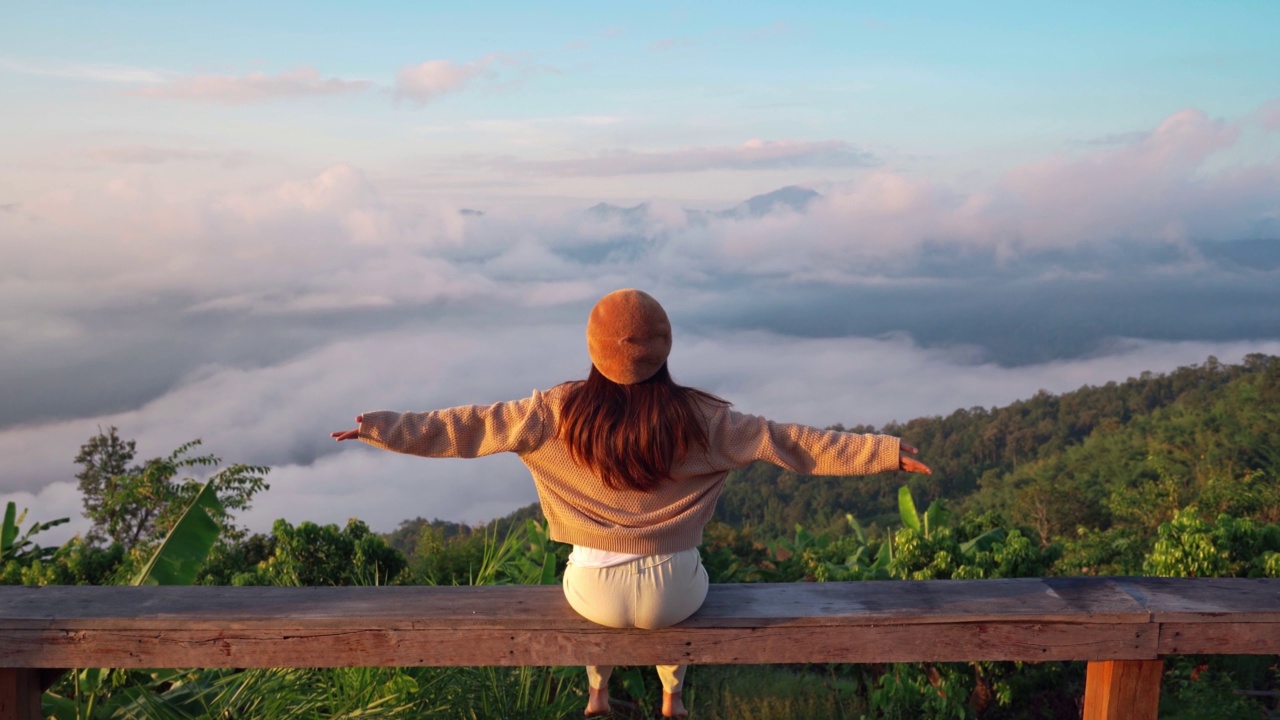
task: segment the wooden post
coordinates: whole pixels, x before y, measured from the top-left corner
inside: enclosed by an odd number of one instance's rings
[[[1157,720],[1160,688],[1163,669],[1163,660],[1092,661],[1088,662],[1083,720]]]
[[[42,717],[41,702],[41,684],[38,670],[27,668],[0,668],[0,720],[38,720]]]

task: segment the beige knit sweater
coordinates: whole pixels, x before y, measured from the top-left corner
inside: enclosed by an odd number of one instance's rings
[[[375,447],[427,457],[474,457],[503,452],[516,452],[531,471],[553,540],[613,552],[647,554],[675,552],[699,546],[728,472],[762,460],[799,473],[815,475],[862,475],[894,470],[899,468],[899,439],[889,436],[825,431],[802,425],[776,423],[722,406],[707,405],[709,451],[694,446],[686,459],[672,469],[671,479],[652,492],[610,489],[597,477],[573,461],[555,432],[568,383],[517,401],[503,402],[488,406],[465,406],[422,413],[364,412],[359,438]]]

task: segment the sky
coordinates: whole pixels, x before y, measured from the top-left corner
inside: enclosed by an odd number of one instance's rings
[[[328,440],[365,409],[417,410],[509,399],[586,374],[585,317],[595,299],[618,287],[643,287],[666,305],[676,331],[671,367],[677,380],[721,393],[744,411],[811,425],[883,423],[1077,388],[1198,362],[1280,351],[1280,7],[1278,3],[650,3],[633,8],[581,3],[127,3],[30,3],[7,9],[0,37],[0,311],[0,495],[39,518],[73,517],[59,538],[83,529],[73,460],[81,444],[107,426],[137,441],[141,461],[196,438],[225,461],[271,465],[270,488],[241,519],[261,531],[276,518],[338,523],[357,516],[383,532],[414,516],[480,523],[537,499],[519,459],[420,460]]]

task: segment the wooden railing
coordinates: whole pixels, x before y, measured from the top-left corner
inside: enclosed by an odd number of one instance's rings
[[[1164,656],[1179,654],[1280,654],[1280,579],[1035,578],[1001,580],[716,585],[699,613],[677,626],[658,631],[612,630],[589,623],[570,610],[558,587],[375,587],[283,588],[176,587],[0,587],[0,720],[29,720],[40,716],[40,694],[61,668],[432,666],[485,665],[864,663],[939,661],[1088,661],[1085,718],[1155,719]]]

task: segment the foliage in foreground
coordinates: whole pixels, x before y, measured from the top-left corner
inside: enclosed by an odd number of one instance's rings
[[[48,710],[59,718],[327,718],[331,717],[558,718],[578,714],[586,696],[583,674],[579,668],[374,668],[364,669],[115,671],[83,670],[72,672],[46,698]],[[1083,663],[972,663],[703,668],[691,670],[689,703],[703,717],[1078,718],[1083,679]],[[970,515],[955,521],[939,501],[919,513],[908,492],[900,496],[903,528],[884,538],[871,538],[850,518],[850,534],[835,538],[798,529],[792,540],[754,550],[754,565],[724,564],[726,554],[714,538],[740,543],[743,537],[721,532],[702,548],[715,580],[797,581],[851,578],[904,579],[1043,576],[1059,550],[1039,547],[1017,528],[995,528]],[[1160,574],[1191,576],[1207,572],[1273,575],[1280,527],[1221,517],[1208,521],[1189,507],[1161,527],[1160,539],[1143,561]],[[437,544],[433,569],[413,569],[403,557],[392,582],[441,580],[440,567],[467,568],[464,579],[480,583],[556,582],[563,558],[549,541],[545,525],[528,520],[505,534],[477,533]],[[1259,701],[1233,690],[1276,687],[1275,658],[1206,657],[1171,660],[1165,675],[1165,702],[1178,718],[1246,717],[1260,708]],[[346,527],[276,524],[270,554],[252,570],[254,580],[286,585],[338,575],[298,575],[298,565],[352,569],[361,558],[383,557],[373,564],[394,569],[397,552],[355,520]],[[618,668],[615,697],[638,718],[658,705],[660,691],[648,668]],[[345,580],[354,583],[387,577],[355,574]]]

